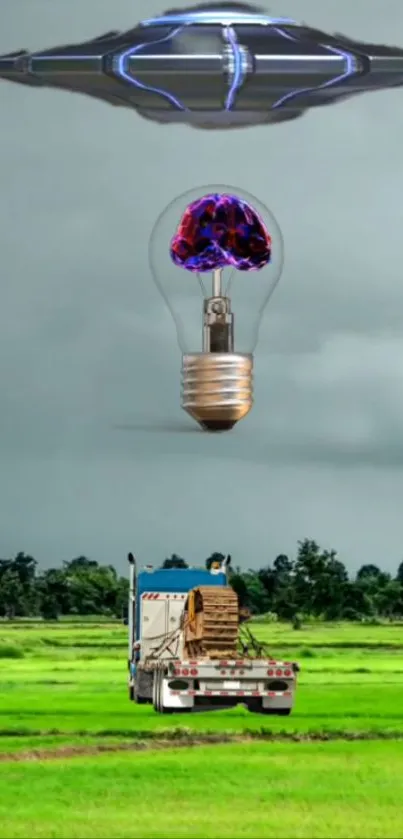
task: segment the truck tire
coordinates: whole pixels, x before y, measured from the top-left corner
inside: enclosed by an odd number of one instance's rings
[[[163,698],[163,675],[162,671],[159,672],[158,687],[158,697],[159,713],[164,713]]]
[[[137,705],[138,704],[143,704],[147,703],[147,698],[138,693],[138,689],[139,685],[138,684],[138,680],[136,680],[133,690],[133,698]]]
[[[167,714],[172,713],[172,709],[168,708],[163,705],[163,683],[164,675],[163,671],[156,671],[154,675],[153,698],[153,702],[154,710],[158,713]]]
[[[160,712],[160,671],[156,670],[154,671],[153,688],[153,707],[155,712],[158,713]]]
[[[291,712],[291,708],[273,709],[262,708],[258,713],[269,715],[285,716],[289,716]]]
[[[159,678],[158,682],[159,688],[159,712],[163,714],[169,713],[171,709],[166,708],[163,704],[163,685],[164,675],[163,671],[159,671]]]
[[[136,689],[136,685],[129,685],[129,701],[133,701],[137,704],[144,704],[148,702],[147,698],[143,697],[138,694]]]
[[[157,683],[157,704],[158,712],[161,713],[162,711],[162,672],[158,670]]]
[[[280,709],[264,708],[262,705],[262,700],[252,701],[248,703],[248,710],[253,713],[257,713],[263,715],[269,715],[290,716],[292,708],[278,708]]]

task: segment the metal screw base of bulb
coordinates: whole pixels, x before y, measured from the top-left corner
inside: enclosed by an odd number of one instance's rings
[[[203,430],[214,432],[228,431],[251,410],[253,403],[253,356],[249,354],[223,353],[212,353],[202,352],[182,356],[182,391],[181,404],[183,409],[199,423]]]

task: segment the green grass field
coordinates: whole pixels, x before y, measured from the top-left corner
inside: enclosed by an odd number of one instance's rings
[[[93,621],[89,623],[49,625],[30,623],[0,624],[0,837],[188,837],[335,837],[403,837],[403,626],[312,625],[297,631],[277,624],[253,625],[254,634],[269,643],[273,655],[299,661],[301,667],[296,706],[291,718],[260,717],[243,709],[174,717],[157,716],[149,706],[136,706],[127,699],[126,627]],[[217,741],[232,738],[234,742],[209,742],[209,738]]]
[[[113,837],[193,837],[197,839],[247,837],[330,837],[401,837],[403,833],[401,800],[403,792],[400,751],[391,743],[263,744],[201,747],[187,751],[177,750],[129,755],[107,755],[41,763],[19,763],[8,765],[0,786],[0,829],[3,837],[32,837],[77,839]]]

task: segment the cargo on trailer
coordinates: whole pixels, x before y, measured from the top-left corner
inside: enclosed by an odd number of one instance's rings
[[[137,574],[135,557],[129,553],[130,575],[128,621],[129,631],[129,698],[138,703],[152,703],[156,713],[172,713],[229,708],[242,703],[252,712],[264,714],[290,715],[294,702],[299,668],[296,663],[274,660],[265,646],[256,640],[245,622],[247,614],[239,608],[238,598],[228,582],[229,558],[219,566],[215,563],[210,570],[189,568],[153,569],[148,567]]]

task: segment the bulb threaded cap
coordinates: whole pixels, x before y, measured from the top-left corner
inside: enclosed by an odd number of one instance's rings
[[[181,402],[182,408],[200,424],[203,429],[214,432],[230,430],[235,424],[249,413],[253,404],[253,356],[249,354],[221,353],[205,353],[201,352],[182,356],[182,385]]]

